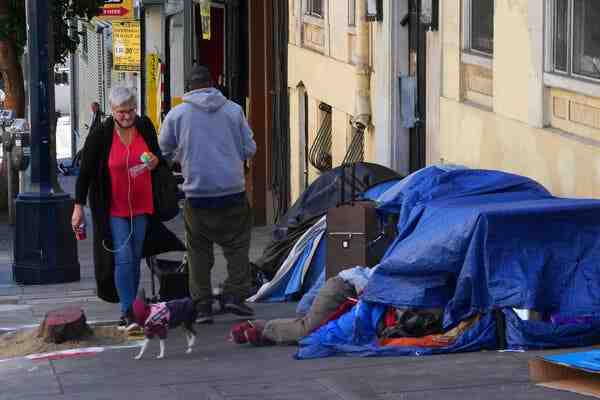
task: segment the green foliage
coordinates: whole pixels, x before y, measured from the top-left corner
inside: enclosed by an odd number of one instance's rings
[[[77,48],[79,44],[81,36],[80,32],[70,26],[69,22],[74,18],[89,20],[100,13],[100,8],[104,4],[104,0],[47,0],[49,3],[53,33],[55,55],[54,62],[59,63],[64,62],[69,52],[74,52]],[[5,0],[8,4],[8,15],[0,15],[0,39],[8,39],[14,43],[18,51],[22,51],[26,44],[27,39],[26,34],[26,23],[25,0]]]

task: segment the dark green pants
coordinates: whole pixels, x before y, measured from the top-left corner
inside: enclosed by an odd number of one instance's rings
[[[187,200],[184,209],[184,216],[186,232],[186,242],[189,264],[189,284],[190,294],[193,300],[203,302],[212,300],[211,271],[214,264],[214,243],[218,244],[223,250],[227,265],[228,277],[224,283],[223,294],[227,296],[233,296],[238,299],[242,299],[250,295],[251,277],[249,263],[249,253],[251,238],[252,216],[249,204],[246,199],[243,204],[221,209],[212,209],[192,208]]]

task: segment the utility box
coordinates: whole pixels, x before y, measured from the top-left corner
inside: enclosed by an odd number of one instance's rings
[[[357,201],[352,203],[342,205],[328,210],[327,215],[327,249],[326,278],[334,277],[342,270],[357,266],[370,267],[375,265],[382,255],[380,251],[375,251],[371,244],[379,238],[380,230],[375,203],[368,201]]]
[[[14,281],[19,284],[29,285],[34,284],[53,284],[80,281],[80,265],[78,261],[77,247],[74,234],[70,225],[70,220],[73,210],[73,201],[65,194],[55,194],[51,197],[42,200],[34,194],[22,194],[17,198],[16,205],[17,227],[15,231],[13,275]]]

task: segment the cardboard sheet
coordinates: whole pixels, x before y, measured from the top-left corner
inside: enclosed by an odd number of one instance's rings
[[[600,349],[586,352],[570,353],[544,357],[529,361],[529,367],[530,379],[540,386],[577,393],[580,394],[600,398]]]

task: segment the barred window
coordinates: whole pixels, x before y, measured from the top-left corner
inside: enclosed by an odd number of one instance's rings
[[[322,121],[314,141],[311,146],[309,153],[309,161],[315,168],[321,172],[328,170],[332,168],[332,152],[331,148],[332,144],[332,107],[324,103],[322,103],[318,106],[322,113]]]
[[[346,153],[342,162],[342,165],[347,165],[355,163],[364,161],[364,129],[360,129],[352,128],[352,137],[351,142],[347,149]]]

